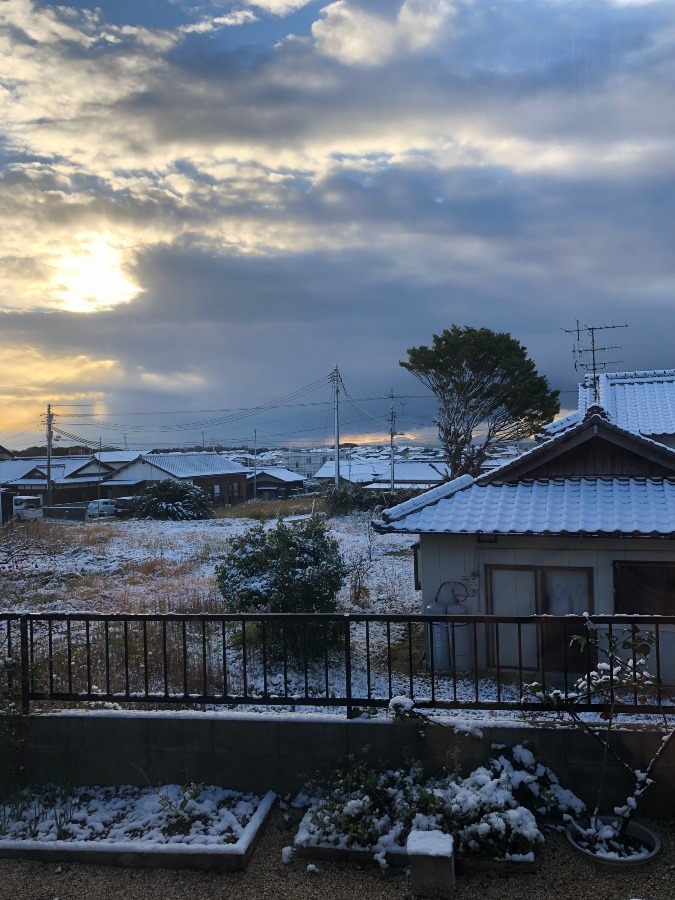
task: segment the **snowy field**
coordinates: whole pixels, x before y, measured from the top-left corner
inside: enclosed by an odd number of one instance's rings
[[[168,522],[132,519],[80,524],[52,521],[21,524],[13,530],[12,539],[27,550],[0,578],[0,611],[15,613],[222,613],[222,598],[216,586],[215,569],[227,550],[230,540],[255,524],[252,518],[216,518],[197,522]],[[421,593],[414,589],[412,546],[417,537],[409,535],[377,535],[370,529],[370,514],[360,513],[326,520],[330,533],[339,543],[348,571],[338,599],[340,610],[357,613],[420,614]],[[395,694],[414,696],[418,702],[430,696],[431,686],[427,673],[417,667],[424,648],[416,646],[414,684],[411,688],[406,646],[390,683],[384,663],[384,626],[373,625],[369,635],[371,656],[365,655],[365,628],[353,627],[351,683],[354,697],[388,697]],[[437,676],[434,686],[436,696],[465,702],[475,700],[477,688],[481,700],[517,702],[521,694],[520,686],[503,681],[498,689],[490,678],[458,679],[456,684]],[[462,709],[441,714],[480,724],[530,721],[533,715],[512,710],[491,711]],[[287,673],[270,669],[266,692],[301,696],[305,690],[304,673]],[[309,696],[330,695],[322,665],[310,675]],[[293,713],[345,715],[345,708],[293,705]],[[345,674],[342,662],[331,666],[330,677],[336,696],[343,696]],[[240,708],[253,714],[288,712],[289,706],[254,705]],[[236,652],[229,651],[228,663],[234,672],[240,664]],[[229,693],[236,695],[243,687],[232,681]],[[392,628],[393,638],[404,637],[403,629]],[[255,667],[250,666],[247,677],[256,679]],[[380,665],[376,662],[379,641]]]
[[[222,601],[216,587],[214,571],[226,551],[230,539],[256,524],[252,519],[218,518],[193,522],[168,522],[134,519],[108,522],[77,524],[44,521],[37,530],[24,527],[26,536],[34,536],[34,551],[17,578],[0,580],[2,610],[14,612],[90,612],[115,613],[222,612]],[[328,520],[330,534],[338,541],[349,571],[338,600],[344,611],[387,613],[421,613],[420,594],[414,590],[412,552],[413,536],[375,535],[369,527],[370,515],[360,514]]]

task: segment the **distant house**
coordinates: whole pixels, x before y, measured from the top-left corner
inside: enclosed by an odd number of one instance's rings
[[[305,450],[300,449],[294,450],[282,450],[276,452],[277,462],[292,471],[297,473],[307,479],[314,478],[316,474],[327,461],[334,460],[334,450],[330,448],[321,448],[317,449]],[[349,452],[345,449],[341,449],[339,453],[340,459],[346,459]],[[249,459],[248,466],[252,466],[253,462]],[[263,465],[267,464],[263,460]]]
[[[51,466],[46,457],[30,458],[19,457],[6,461],[0,461],[0,483],[15,493],[40,495],[45,503],[48,497],[48,472],[51,482],[52,503],[71,503],[84,502],[95,498],[102,482],[110,471],[108,467],[93,463],[93,458],[89,456],[58,456],[51,459]]]
[[[448,468],[445,463],[438,461],[424,461],[394,460],[394,490],[413,489],[425,490],[447,480]],[[362,459],[346,459],[340,463],[340,479],[351,484],[359,484],[366,489],[381,491],[389,490],[391,485],[391,463],[389,459]],[[334,483],[335,467],[334,460],[325,463],[315,476],[315,480],[326,483]]]
[[[253,498],[271,500],[281,498],[286,498],[301,491],[306,480],[300,475],[281,466],[268,466],[249,471],[247,477],[247,496],[249,500]]]
[[[579,386],[578,409],[567,416],[557,420],[544,427],[542,431],[542,437],[554,437],[580,424],[590,406],[599,405],[604,409],[610,422],[627,431],[675,447],[675,369],[609,373],[601,373],[594,378],[590,373]]]
[[[422,592],[421,611],[435,603],[453,604],[460,599],[465,613],[524,616],[538,614],[675,614],[675,450],[611,423],[603,408],[589,405],[583,419],[519,458],[479,477],[463,476],[386,511],[373,524],[376,531],[420,534],[418,569]],[[661,631],[662,677],[675,684],[675,633],[665,625]],[[538,669],[541,649],[536,631],[532,625],[522,630],[524,668]],[[486,629],[471,664],[481,669],[494,664],[495,645]],[[501,663],[511,658],[516,666],[516,625],[502,634]],[[546,632],[551,646],[563,647],[563,638],[552,627]]]
[[[208,493],[214,503],[236,503],[245,500],[248,469],[221,454],[208,452],[184,453],[169,453],[144,454],[118,468],[108,476],[105,482],[105,496],[116,497],[137,493],[151,483],[171,478],[196,485]]]

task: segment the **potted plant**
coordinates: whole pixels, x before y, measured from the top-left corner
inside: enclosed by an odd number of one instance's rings
[[[525,686],[526,692],[542,701],[551,708],[566,715],[576,726],[602,745],[603,754],[594,807],[582,817],[566,816],[568,840],[587,857],[612,865],[641,864],[654,857],[660,848],[658,836],[651,830],[634,822],[632,818],[644,793],[654,782],[654,769],[675,736],[675,724],[660,705],[656,707],[661,717],[661,741],[644,771],[632,767],[612,745],[611,736],[615,721],[615,706],[623,691],[650,693],[656,686],[656,678],[649,672],[647,660],[655,640],[654,635],[633,624],[625,628],[618,635],[609,630],[601,634],[588,616],[585,635],[574,635],[570,643],[576,643],[583,649],[590,647],[598,656],[596,667],[579,678],[571,691],[562,691],[558,688],[535,682]],[[630,774],[635,788],[623,804],[603,813],[608,766],[612,758]],[[599,730],[585,720],[577,705],[603,702],[603,716],[607,725]]]

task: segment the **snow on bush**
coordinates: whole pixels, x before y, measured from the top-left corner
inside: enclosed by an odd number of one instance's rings
[[[136,506],[136,515],[141,518],[147,518],[178,521],[187,520],[195,520],[211,518],[213,514],[210,499],[207,493],[197,486],[172,479],[167,479],[147,486],[139,495]]]
[[[218,585],[227,606],[232,612],[316,613],[336,611],[335,599],[345,574],[344,566],[337,542],[330,537],[322,519],[315,515],[307,520],[288,524],[281,520],[275,528],[266,530],[262,525],[256,525],[232,541],[228,552],[216,570]]]
[[[451,772],[438,777],[426,777],[419,762],[407,770],[399,769],[380,772],[352,756],[335,777],[315,783],[306,789],[315,794],[296,837],[297,846],[324,846],[370,850],[380,860],[388,850],[404,850],[410,831],[439,831],[452,835],[458,855],[517,861],[531,861],[544,840],[536,817],[552,816],[577,808],[581,801],[561,788],[553,772],[536,761],[530,751],[519,745],[511,751],[505,750],[465,778]]]

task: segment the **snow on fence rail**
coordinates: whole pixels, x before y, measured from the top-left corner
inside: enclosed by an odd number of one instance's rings
[[[597,646],[613,637],[649,635],[651,644],[647,661],[654,683],[626,689],[610,678],[602,703],[582,695],[575,698],[576,709],[600,712],[613,704],[614,712],[653,713],[671,703],[662,675],[675,635],[675,616],[452,616],[359,614],[331,615],[224,614],[220,615],[56,614],[0,614],[0,693],[14,698],[18,709],[27,714],[33,705],[107,702],[137,706],[268,706],[341,707],[350,718],[364,709],[387,707],[393,695],[414,696],[417,708],[537,711],[544,706],[525,686],[534,681],[557,687],[566,700],[574,695],[575,686],[598,666]],[[590,626],[597,640],[580,647],[574,636],[587,634]]]

